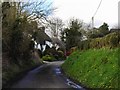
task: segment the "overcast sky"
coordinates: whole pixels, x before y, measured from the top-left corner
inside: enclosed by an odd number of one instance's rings
[[[56,8],[57,6],[57,9],[55,13],[53,14],[57,17],[59,17],[65,22],[71,18],[72,17],[74,17],[82,20],[86,23],[90,23],[91,19],[97,8],[100,2],[100,0],[52,0],[53,2],[53,4]],[[108,23],[110,27],[112,27],[118,24],[118,3],[120,0],[102,0],[101,6],[100,7],[97,13],[94,18],[95,26],[97,27],[99,26],[104,22]]]

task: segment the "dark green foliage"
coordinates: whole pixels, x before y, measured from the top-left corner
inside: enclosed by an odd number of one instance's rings
[[[78,43],[78,48],[82,50],[86,50],[90,48],[90,41],[92,40],[84,40],[86,41],[82,41]]]
[[[31,2],[26,3],[26,2],[21,4],[21,2],[3,2],[2,5],[2,30],[3,28],[2,37],[2,41],[3,43],[2,48],[4,53],[8,53],[9,55],[10,61],[14,63],[19,63],[18,59],[22,59],[24,61],[29,62],[30,57],[31,59],[32,52],[34,49],[35,40],[38,44],[44,45],[46,40],[51,41],[51,40],[48,35],[44,32],[45,28],[45,27],[38,28],[38,21],[41,19],[43,19],[42,17],[46,18],[46,15],[48,15],[52,13],[52,8],[49,4],[49,7],[44,6],[45,2],[44,4],[42,1],[43,0],[39,1],[43,3],[37,3],[39,2],[33,3],[29,3]],[[26,10],[30,9],[31,5],[33,9],[29,12]],[[41,12],[38,13],[39,9]],[[33,11],[34,13],[34,19],[33,16]],[[35,20],[38,19],[40,19],[39,20]]]
[[[50,55],[54,55],[53,56],[57,53],[57,49],[56,51],[55,47],[51,47],[53,48],[49,48],[44,51],[44,55],[48,55],[46,54]]]
[[[31,40],[29,45],[29,49],[33,51],[34,51],[34,48],[35,44],[33,40]]]
[[[56,51],[55,47],[50,48],[48,47],[47,47],[43,54],[43,58],[45,55],[45,58],[47,54],[48,55],[54,57],[54,60],[57,60],[58,59],[57,50]],[[53,61],[53,60],[52,59],[52,61]]]
[[[66,57],[63,51],[58,51],[58,60],[65,60],[66,58]]]
[[[10,5],[9,2],[3,2],[2,5],[2,17],[3,21],[2,19],[2,24],[3,24],[5,25],[1,27],[3,28],[8,26],[8,23],[6,19],[7,15],[7,11],[10,9]]]
[[[23,36],[22,32],[20,28],[21,27],[20,22],[21,24],[20,19],[16,19],[16,21],[14,23],[12,30],[11,36],[9,37],[11,37],[10,44],[10,49],[9,53],[11,57],[12,60],[14,60],[14,62],[17,62],[16,65],[18,63],[17,60],[17,58],[21,57],[19,56],[20,54],[20,50],[19,52],[21,41],[22,43]]]
[[[104,36],[109,33],[109,31],[108,27],[109,27],[107,23],[103,23],[103,25],[99,27],[100,34],[104,34],[102,35]]]
[[[40,57],[42,58],[43,54],[42,56],[42,51],[39,49],[37,49],[37,51]]]
[[[106,35],[110,33],[109,28],[107,27],[109,27],[107,23],[103,23],[103,25],[102,25],[98,28],[94,28],[86,33],[87,38],[90,39],[104,37]]]
[[[73,47],[77,46],[79,41],[81,41],[82,33],[81,35],[80,29],[82,28],[82,24],[81,21],[80,23],[78,19],[74,19],[70,21],[70,26],[63,31],[65,32],[62,32],[62,37],[61,38],[66,44],[66,49],[68,50]]]
[[[2,5],[3,9],[2,12],[3,12],[2,25],[3,33],[2,38],[3,46],[2,44],[3,53],[7,53],[7,56],[9,56],[10,62],[13,63],[19,64],[20,63],[19,59],[22,59],[23,61],[31,59],[30,58],[31,52],[29,51],[33,50],[33,47],[35,46],[31,45],[30,46],[31,39],[26,35],[30,34],[26,32],[28,29],[28,27],[27,27],[29,23],[29,21],[28,23],[26,17],[20,18],[22,17],[19,17],[16,13],[18,9],[16,7],[14,2],[14,4],[12,7],[11,4],[8,2],[4,2]]]
[[[118,74],[120,71],[118,71],[119,67],[118,62],[119,61],[118,56],[120,52],[119,48],[110,49],[108,48],[103,48],[99,49],[91,49],[83,51],[79,51],[79,50],[74,52],[70,55],[62,66],[62,68],[64,71],[66,75],[75,80],[79,82],[83,85],[89,88],[101,88],[105,89],[114,88],[118,88]]]
[[[16,64],[12,63],[9,67],[9,68],[6,69],[4,68],[6,67],[2,68],[6,70],[1,70],[3,71],[2,76],[2,82],[3,80],[2,85],[4,85],[8,82],[10,81],[8,80],[12,80],[17,76],[18,77],[19,76],[25,72],[33,68],[36,64],[34,61],[35,60],[30,60],[29,62],[24,63],[23,62],[21,67]],[[7,87],[5,86],[4,86],[5,88]]]
[[[3,79],[10,79],[10,78],[15,76],[16,74],[17,73],[34,66],[40,62],[36,60],[38,59],[40,60],[38,55],[36,53],[38,52],[34,51],[34,49],[35,41],[44,44],[45,40],[51,41],[50,40],[50,39],[43,30],[45,30],[45,28],[43,26],[39,31],[38,25],[38,21],[45,21],[45,20],[49,14],[51,14],[53,10],[51,6],[45,3],[40,0],[39,3],[37,2],[34,3],[30,2],[25,3],[21,2],[3,2],[2,5],[2,43],[2,52],[4,55],[4,59],[1,61],[4,63],[3,68]],[[32,59],[36,58],[35,59],[35,60]],[[40,56],[42,57],[41,54]],[[34,17],[33,15],[34,13]],[[31,11],[28,11],[29,10]],[[38,12],[39,11],[41,12]]]
[[[59,50],[57,51],[58,59],[59,60],[65,60],[65,56],[63,51]]]
[[[95,33],[97,34],[92,34],[88,37],[91,38],[97,38],[105,36],[101,33]]]
[[[51,55],[46,55],[42,57],[42,60],[45,61],[54,61],[56,59]]]
[[[101,38],[91,39],[84,41],[80,42],[79,46],[78,44],[79,49],[84,50],[91,48],[98,48],[107,47],[112,48],[120,46],[120,42],[119,44],[120,40],[120,32],[113,32],[115,33],[111,33]]]
[[[111,47],[115,47],[118,46],[118,45],[120,41],[119,42],[119,37],[120,35],[118,36],[120,33],[116,33],[114,34],[110,37],[110,42],[109,42],[111,45]]]
[[[63,53],[62,49],[60,49],[56,50],[55,47],[49,48],[51,47],[48,48],[45,50],[43,55],[46,56],[44,55],[49,55],[54,57],[56,61],[57,60],[64,60],[65,58],[64,51]]]
[[[65,39],[66,41],[65,31],[64,31],[62,32],[61,33],[61,40],[65,43],[66,43]]]

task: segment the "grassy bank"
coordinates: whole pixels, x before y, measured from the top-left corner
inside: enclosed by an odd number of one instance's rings
[[[76,51],[70,55],[62,66],[62,68],[66,75],[75,80],[81,83],[87,87],[90,88],[117,88],[118,86],[118,55],[120,52],[120,48],[111,49],[107,48],[102,48],[100,49],[91,49],[84,51]]]

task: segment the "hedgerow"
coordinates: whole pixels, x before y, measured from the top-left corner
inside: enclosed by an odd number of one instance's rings
[[[86,50],[90,48],[98,48],[107,47],[112,48],[119,47],[120,45],[120,32],[113,32],[115,33],[111,33],[105,36],[105,37],[93,39],[88,40],[80,42],[78,46],[80,48],[78,49],[85,50]]]

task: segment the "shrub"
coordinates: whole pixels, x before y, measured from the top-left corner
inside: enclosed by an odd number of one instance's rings
[[[97,38],[93,39],[80,42],[79,43],[78,47],[79,47],[80,50],[86,50],[90,48],[98,48],[107,47],[111,48],[118,47],[120,46],[120,32],[113,32],[115,33],[111,33],[105,36],[106,37]]]
[[[50,55],[46,55],[42,57],[42,60],[47,61],[54,61],[56,59],[52,56]]]
[[[60,50],[57,52],[58,56],[59,61],[60,60],[64,60],[65,58],[64,52]]]
[[[109,39],[111,47],[116,47],[117,46],[119,42],[118,41],[118,34],[117,33],[113,33],[113,35],[111,35],[110,40]]]

